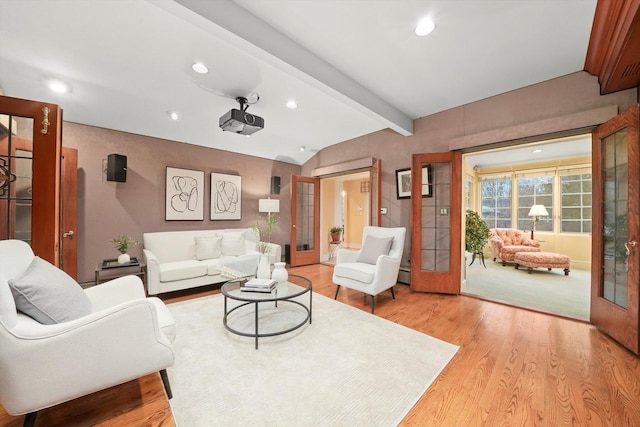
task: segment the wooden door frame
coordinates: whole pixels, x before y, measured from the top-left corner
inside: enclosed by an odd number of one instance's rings
[[[381,226],[381,206],[382,200],[381,193],[382,177],[381,179],[382,171],[382,161],[378,158],[369,169],[370,205],[370,212],[369,225],[376,226]],[[373,191],[374,187],[377,191]]]
[[[77,241],[78,237],[77,222],[77,170],[78,150],[73,148],[66,147],[62,147],[61,190],[61,216],[60,220],[61,228],[61,234],[59,238],[61,243],[60,254],[60,266],[67,274],[76,279],[78,267],[77,258]]]

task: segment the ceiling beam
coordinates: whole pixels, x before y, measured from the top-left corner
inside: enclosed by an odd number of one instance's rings
[[[199,0],[175,0],[181,5],[211,22],[225,29],[289,66],[288,72],[295,73],[297,77],[326,93],[357,109],[372,118],[383,121],[387,127],[405,136],[413,135],[413,119],[408,116],[339,70],[245,9],[230,0],[203,1]]]

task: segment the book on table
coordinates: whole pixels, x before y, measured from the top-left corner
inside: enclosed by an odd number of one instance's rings
[[[255,278],[247,281],[241,285],[240,289],[241,291],[256,292],[265,292],[267,293],[273,291],[277,285],[277,281],[270,279],[259,279]]]

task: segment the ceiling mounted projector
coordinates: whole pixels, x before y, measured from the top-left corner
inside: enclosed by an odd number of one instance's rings
[[[244,135],[250,135],[264,128],[264,119],[258,116],[246,112],[248,106],[247,99],[243,97],[236,98],[240,105],[240,109],[232,109],[221,117],[219,120],[219,125],[222,130]]]

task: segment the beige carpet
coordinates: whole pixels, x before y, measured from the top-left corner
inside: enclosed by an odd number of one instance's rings
[[[286,335],[261,339],[257,351],[252,338],[231,334],[223,327],[223,296],[217,295],[168,305],[177,322],[176,357],[174,366],[168,369],[174,397],[170,402],[178,427],[218,426],[395,426],[400,422],[455,354],[458,347],[314,293],[313,300],[312,324]],[[298,306],[280,304],[279,309],[264,310],[262,323],[288,322],[303,315]],[[253,314],[236,318],[237,322],[251,321]]]
[[[526,267],[516,270],[513,264],[508,263],[505,267],[499,262],[494,262],[488,257],[485,262],[487,268],[483,267],[477,259],[472,266],[466,265],[466,281],[461,288],[462,292],[512,304],[585,320],[589,320],[590,308],[590,271],[574,270],[570,272],[569,276],[565,276],[562,269],[553,269],[549,271],[545,268],[535,269],[528,275]]]

